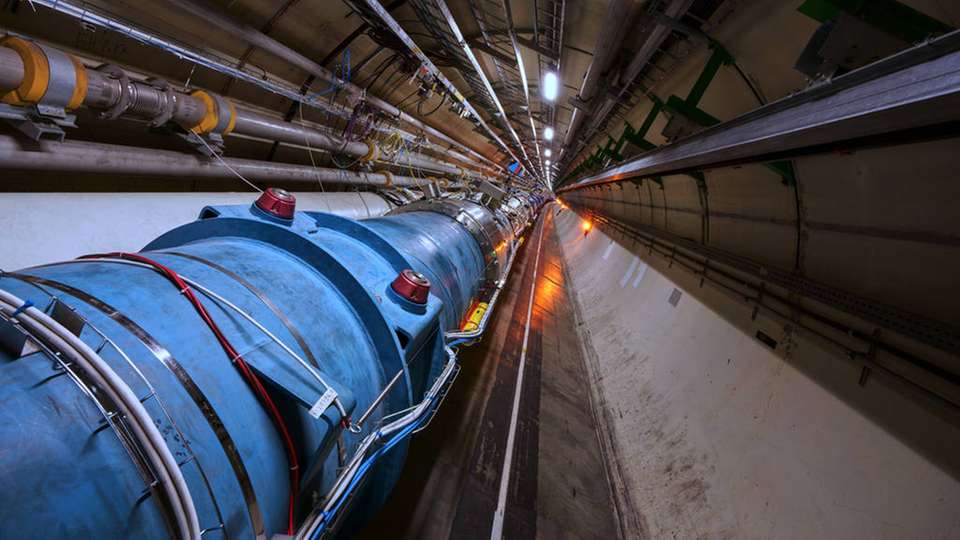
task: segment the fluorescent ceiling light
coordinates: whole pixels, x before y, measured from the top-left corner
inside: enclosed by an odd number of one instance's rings
[[[543,136],[545,140],[549,141],[553,139],[554,135],[554,129],[551,127],[546,127],[543,132]]]
[[[551,149],[545,149],[544,154],[546,157],[550,157],[552,154],[552,153]]]
[[[542,92],[545,99],[552,102],[555,101],[558,95],[559,87],[559,81],[556,72],[548,72],[544,75]]]

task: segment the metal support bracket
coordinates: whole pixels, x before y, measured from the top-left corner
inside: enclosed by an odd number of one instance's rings
[[[27,107],[19,107],[6,104],[0,104],[0,119],[13,127],[34,141],[39,141],[43,139],[51,139],[62,142],[66,139],[66,134],[63,128],[71,128],[76,127],[76,116],[68,113],[63,109],[38,104]]]

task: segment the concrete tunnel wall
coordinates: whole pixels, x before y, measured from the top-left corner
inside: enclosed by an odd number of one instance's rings
[[[663,176],[661,185],[647,180],[638,186],[629,182],[570,193],[564,197],[624,223],[651,225],[659,229],[824,283],[874,301],[893,306],[957,326],[960,316],[954,300],[960,293],[960,282],[954,278],[960,271],[960,214],[953,209],[960,193],[955,177],[956,138],[884,149],[828,154],[793,160],[797,186],[785,185],[780,176],[760,164],[705,171],[705,191],[701,193],[694,178],[684,175]],[[819,23],[797,11],[803,0],[726,1],[710,20],[704,30],[728,50],[769,103],[811,84],[794,66]],[[692,45],[687,40],[673,46],[643,83],[662,100],[673,94],[685,99],[711,53],[706,44]],[[733,66],[723,66],[707,89],[699,107],[719,120],[730,120],[761,105]],[[904,4],[955,27],[960,26],[960,3],[931,0],[902,0]],[[658,146],[669,142],[662,134],[670,117],[661,112],[645,138]],[[653,104],[644,98],[624,118],[635,127],[640,126]],[[607,131],[616,138],[622,132],[622,125],[613,121]],[[607,141],[605,134],[588,147],[591,153]],[[635,146],[626,158],[641,152]]]
[[[960,457],[960,425],[955,411],[909,393],[901,383],[876,371],[863,386],[859,382],[861,364],[804,332],[793,331],[761,312],[754,320],[750,304],[736,301],[655,253],[635,255],[636,248],[628,238],[612,238],[596,227],[584,236],[579,215],[564,209],[555,220],[588,359],[589,381],[606,430],[603,437],[622,520],[635,529],[628,536],[644,538],[955,538],[960,537]],[[775,340],[772,348],[753,337],[759,329]]]
[[[252,191],[243,193],[7,193],[0,195],[0,230],[4,231],[0,248],[0,269],[11,270],[68,259],[88,254],[118,251],[138,251],[151,241],[173,228],[194,221],[206,205],[250,205],[258,195]],[[380,216],[391,208],[382,197],[372,193],[326,193],[306,192],[294,194],[298,199],[298,209],[334,213],[356,219]]]

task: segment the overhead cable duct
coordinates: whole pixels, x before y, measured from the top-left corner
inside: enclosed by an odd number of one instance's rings
[[[647,65],[673,30],[668,23],[681,18],[688,10],[694,0],[673,0],[666,5],[663,13],[653,11],[647,14],[645,20],[645,32],[646,38],[622,74],[613,81],[610,91],[597,96],[597,101],[586,106],[590,112],[588,122],[577,142],[569,146],[570,152],[567,157],[572,160],[596,133],[599,127],[603,125],[613,109],[627,98],[626,94],[642,71]],[[573,128],[580,126],[571,122],[568,134],[575,133]]]
[[[598,88],[601,76],[611,65],[630,24],[635,3],[630,0],[610,0],[601,28],[605,30],[598,33],[593,56],[584,77],[563,142],[563,147],[569,147],[573,142],[585,114],[581,109],[586,110]]]

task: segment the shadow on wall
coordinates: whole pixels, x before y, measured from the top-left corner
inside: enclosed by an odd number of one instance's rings
[[[596,353],[591,375],[612,427],[620,467],[633,500],[652,537],[674,533],[689,537],[700,535],[834,537],[941,537],[959,533],[955,509],[960,505],[960,417],[958,409],[881,370],[864,371],[864,361],[851,359],[845,350],[747,304],[742,295],[734,295],[671,260],[600,224],[584,236],[580,216],[565,210],[557,217],[557,227],[582,314],[584,331]]]

